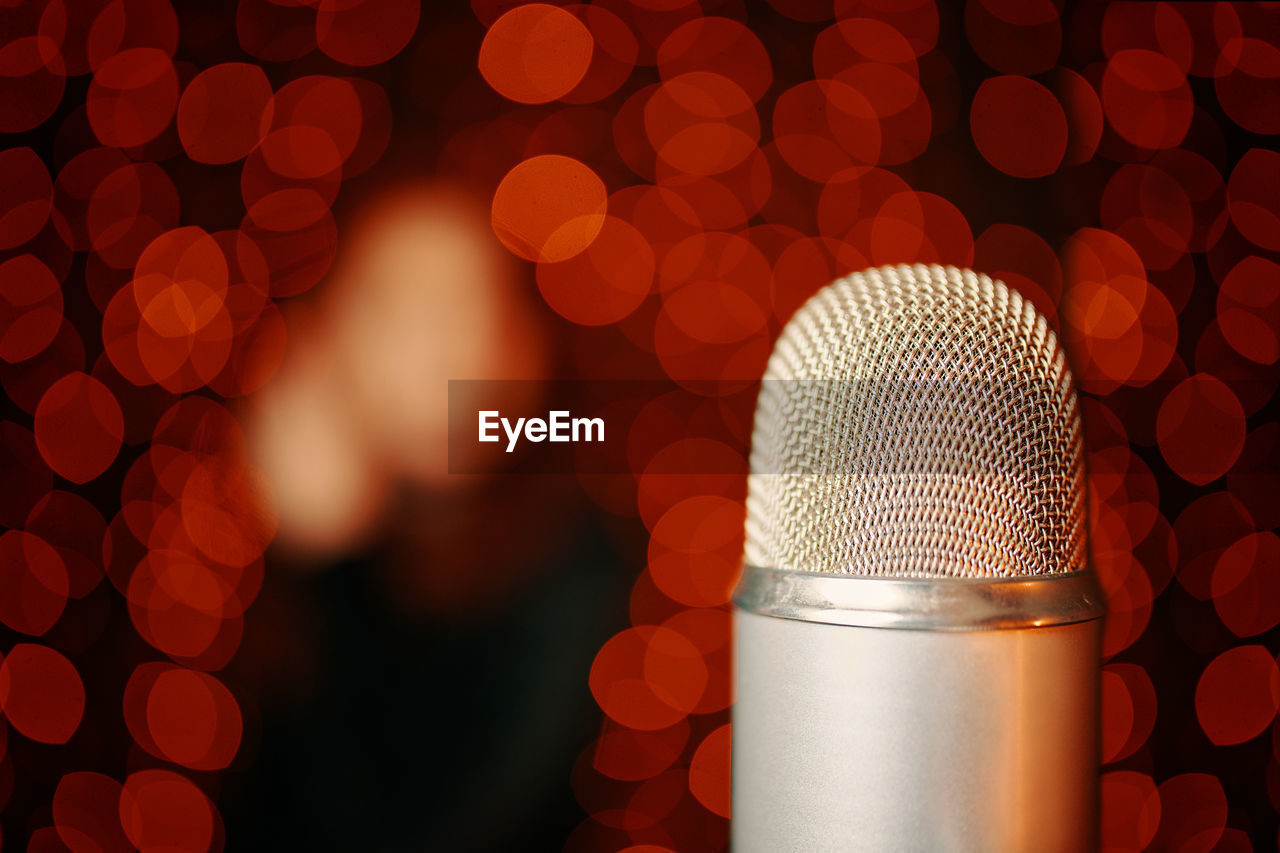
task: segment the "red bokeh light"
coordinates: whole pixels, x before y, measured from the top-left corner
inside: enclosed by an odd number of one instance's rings
[[[178,77],[169,55],[155,48],[134,48],[116,54],[96,69],[86,103],[90,123],[98,139],[103,145],[121,148],[135,147],[150,141],[160,134],[173,118],[178,98]]]
[[[773,78],[769,54],[758,36],[744,24],[730,18],[716,17],[698,17],[675,29],[660,45],[657,54],[657,66],[664,80],[669,81],[685,73],[698,72],[712,72],[733,81],[744,90],[753,102],[758,102],[770,88]]]
[[[1150,846],[1156,849],[1174,849],[1183,851],[1205,853],[1212,850],[1222,835],[1228,815],[1228,804],[1222,785],[1216,777],[1201,773],[1184,773],[1165,780],[1157,788],[1161,811],[1159,828]]]
[[[1238,399],[1226,385],[1212,375],[1198,374],[1183,381],[1170,392],[1162,404],[1157,419],[1157,431],[1161,453],[1171,468],[1185,479],[1198,485],[1205,485],[1226,473],[1238,457],[1243,446],[1245,431],[1244,413]]]
[[[674,600],[690,606],[710,606],[726,604],[739,572],[745,510],[740,502],[712,495],[703,495],[683,500],[669,508],[653,527],[650,538],[648,567],[657,587]]]
[[[73,598],[82,598],[91,592],[102,579],[101,548],[107,525],[95,506],[83,497],[67,491],[51,490],[32,507],[25,521],[25,531],[42,539],[56,551],[66,569],[68,580],[67,595]]]
[[[177,106],[177,130],[187,155],[194,161],[212,164],[230,163],[243,158],[262,140],[273,119],[274,109],[271,86],[260,66],[234,62],[220,64],[204,70],[188,83]]]
[[[214,770],[226,767],[239,749],[243,724],[238,704],[227,688],[211,675],[163,663],[152,663],[139,666],[130,678],[124,693],[124,714],[131,733],[139,745],[156,756],[196,770]]]
[[[1186,20],[1179,13],[1177,5],[1166,2],[1147,4],[1116,4],[1108,7],[1102,16],[1100,36],[1102,50],[1108,57],[1125,48],[1141,48],[1160,52],[1175,62],[1185,73],[1191,73],[1194,50],[1191,31]]]
[[[1221,283],[1218,294],[1217,315],[1219,327],[1223,335],[1235,350],[1252,361],[1262,364],[1273,364],[1280,359],[1280,265],[1270,260],[1252,255],[1243,259],[1232,269]]]
[[[574,4],[563,7],[582,21],[590,32],[593,43],[589,64],[581,79],[561,100],[573,104],[592,103],[613,94],[623,85],[632,72],[639,53],[639,44],[633,32],[619,16],[601,6],[584,4]]]
[[[1132,734],[1135,714],[1134,703],[1124,678],[1113,672],[1104,669],[1102,673],[1101,688],[1102,730],[1101,745],[1101,759],[1104,764],[1116,760]]]
[[[270,0],[238,0],[236,14],[236,31],[240,45],[251,56],[264,61],[278,62],[296,60],[316,49],[315,11],[312,5],[299,3],[295,5],[278,4]]]
[[[106,386],[88,374],[77,371],[65,376],[46,390],[35,412],[35,439],[41,454],[50,467],[61,476],[76,483],[85,483],[101,474],[115,459],[123,440],[123,416],[119,404]]]
[[[169,0],[13,4],[0,10],[0,131],[40,129],[0,153],[0,380],[15,409],[1,428],[11,473],[0,496],[0,619],[11,631],[42,638],[80,663],[71,630],[90,631],[104,567],[144,641],[183,664],[144,664],[130,681],[124,716],[141,756],[198,770],[201,789],[233,760],[243,726],[235,698],[212,675],[232,657],[263,578],[263,551],[275,535],[262,476],[250,467],[234,416],[211,403],[269,389],[302,313],[276,304],[317,285],[336,257],[343,184],[429,124],[452,140],[426,169],[457,173],[492,195],[492,225],[562,325],[568,349],[584,375],[666,376],[694,391],[696,377],[717,381],[696,412],[666,401],[637,411],[623,456],[632,470],[591,494],[649,529],[648,564],[631,591],[631,622],[598,656],[589,681],[607,717],[582,777],[620,783],[599,796],[579,796],[598,819],[571,839],[571,850],[651,852],[721,845],[726,812],[729,619],[726,600],[736,574],[750,413],[729,397],[758,377],[781,323],[832,277],[884,261],[968,264],[1006,280],[1059,328],[1088,413],[1092,554],[1111,608],[1105,635],[1103,758],[1132,763],[1103,777],[1102,841],[1107,849],[1244,849],[1259,822],[1240,791],[1252,770],[1164,752],[1180,725],[1235,745],[1259,734],[1275,715],[1274,663],[1259,651],[1279,622],[1275,499],[1277,439],[1269,421],[1280,353],[1275,11],[1264,4],[1118,4],[1079,12],[1054,1],[975,0],[941,14],[933,0],[771,0],[772,8],[659,0],[550,5],[473,0],[473,16],[416,51],[444,51],[401,123],[393,59],[414,39],[420,0],[241,0],[202,19],[176,13]],[[143,769],[124,785],[93,773],[64,774],[48,809],[27,823],[30,849],[219,848],[217,809],[191,780]],[[6,684],[22,686],[23,654],[58,655],[52,706],[10,691],[14,730],[39,740],[67,736],[79,679],[61,653],[24,651],[4,666]],[[1153,643],[1167,621],[1206,662],[1158,666]],[[0,803],[23,769],[0,763]],[[465,53],[458,80],[438,73]]]
[[[270,130],[287,132],[280,134],[277,152],[264,152],[267,168],[284,177],[301,178],[322,176],[350,157],[359,145],[364,119],[363,102],[356,85],[349,80],[325,75],[311,75],[293,79],[277,91],[271,101]],[[327,140],[317,137],[317,131],[327,136]],[[296,128],[296,139],[288,132]],[[290,154],[297,156],[296,163]],[[338,163],[331,160],[336,155]]]
[[[539,263],[536,274],[538,287],[548,305],[570,321],[585,325],[602,325],[617,322],[633,312],[652,290],[655,272],[654,252],[644,235],[626,220],[609,215],[601,227],[600,233],[583,252],[558,263]]]
[[[701,698],[707,682],[707,668],[699,651],[687,638],[672,629],[652,626],[638,626],[616,635],[598,653],[591,668],[590,685],[597,702],[612,719],[631,728],[649,731],[671,727],[692,710]]]
[[[54,113],[62,99],[65,87],[65,66],[54,42],[46,36],[30,35],[9,40],[0,56],[0,74],[6,82],[0,89],[0,133],[20,133],[37,127]],[[23,4],[16,14],[29,16],[26,22],[5,21],[7,35],[9,26],[34,23],[30,19],[31,13],[40,9],[36,4]],[[10,19],[14,6],[9,6],[5,17]]]
[[[1067,144],[1063,162],[1072,165],[1088,162],[1096,152],[1102,135],[1104,120],[1102,106],[1095,90],[1088,80],[1076,72],[1061,66],[1055,73],[1052,86],[1055,96],[1064,109],[1068,125]]]
[[[206,795],[188,779],[172,771],[155,769],[131,773],[123,784],[119,800],[119,819],[130,842],[141,850],[163,849],[189,851],[208,850],[214,834],[214,810]]]
[[[879,119],[870,101],[855,88],[835,80],[814,80],[794,86],[778,96],[773,113],[773,137],[779,153],[789,166],[802,176],[818,183],[825,183],[838,173],[854,166],[875,164],[880,161],[883,143],[883,135]]]
[[[983,83],[974,97],[970,115],[970,127],[976,145],[983,156],[992,166],[1014,177],[1027,178],[1043,177],[1056,171],[1067,151],[1068,129],[1066,115],[1061,104],[1048,88],[1029,78],[1012,75],[990,78]]]
[[[0,152],[0,198],[4,198],[0,212],[0,249],[8,249],[21,245],[35,236],[42,229],[50,214],[52,201],[52,180],[44,163],[30,147],[15,147]]]
[[[524,161],[508,172],[495,191],[492,208],[492,222],[495,233],[511,251],[528,260],[554,262],[567,260],[585,250],[601,231],[605,221],[607,198],[604,184],[592,170],[577,160],[559,155],[543,155]]]
[[[770,308],[770,268],[767,260],[750,242],[734,235],[716,232],[707,232],[689,238],[672,247],[665,256],[659,272],[659,288],[662,292],[664,313],[686,335],[695,340],[715,344],[730,344],[756,333],[765,326]]]
[[[1257,245],[1270,250],[1280,250],[1280,193],[1280,153],[1262,148],[1252,148],[1242,156],[1231,173],[1228,185],[1228,196],[1231,219],[1242,235]]]
[[[315,40],[320,50],[335,60],[351,66],[372,66],[387,62],[401,51],[415,34],[420,14],[420,0],[316,0],[315,5]]]
[[[42,636],[54,625],[62,614],[70,589],[66,566],[58,552],[39,536],[26,532],[10,530],[0,536],[0,621],[13,630],[33,636]]]
[[[1197,716],[1206,735],[1216,744],[1234,744],[1243,742],[1259,735],[1270,725],[1280,707],[1280,668],[1264,646],[1248,645],[1228,650],[1213,660],[1205,669],[1196,688],[1195,700]]]
[[[1130,164],[1121,167],[1114,172],[1104,191],[1101,202],[1102,224],[1109,230],[1125,239],[1138,253],[1148,269],[1168,269],[1178,262],[1188,250],[1193,228],[1193,219],[1190,199],[1175,179],[1160,169],[1140,164]]]
[[[708,680],[702,696],[692,713],[697,714],[712,714],[727,710],[732,703],[731,671],[731,614],[727,608],[717,607],[698,607],[678,611],[664,621],[663,626],[673,629],[691,641],[702,655],[708,671]]]
[[[109,0],[97,13],[87,33],[86,48],[89,69],[97,71],[114,56],[136,48],[150,48],[158,50],[168,56],[174,56],[179,40],[179,23],[174,9],[168,0]]]
[[[719,74],[697,71],[678,75],[662,83],[647,99],[643,112],[644,127],[649,142],[661,161],[683,173],[697,175],[718,175],[738,165],[755,151],[760,131],[760,124],[750,96],[734,81]]]
[[[1175,147],[1184,139],[1190,126],[1193,109],[1192,95],[1183,71],[1168,56],[1148,50],[1124,49],[1111,56],[1102,79],[1101,100],[1108,122],[1125,140],[1143,148],[1162,149]]]
[[[997,223],[987,228],[974,242],[974,267],[1004,282],[1034,304],[1052,324],[1056,324],[1057,306],[1062,294],[1063,275],[1060,263],[1051,246],[1042,238],[1030,230],[1018,225]]]
[[[573,14],[555,6],[539,3],[530,3],[514,7],[499,18],[488,28],[480,50],[478,62],[480,72],[496,92],[514,101],[530,104],[547,103],[572,92],[591,66],[594,43],[591,30]]]
[[[1255,531],[1254,522],[1246,507],[1230,493],[1218,491],[1202,495],[1186,507],[1174,521],[1173,532],[1176,538],[1178,563],[1177,577],[1181,585],[1198,600],[1210,600],[1212,575],[1220,557],[1227,548]]]
[[[1269,530],[1245,536],[1221,552],[1212,572],[1211,591],[1215,608],[1223,622],[1236,636],[1247,637],[1263,633],[1280,624],[1280,540]]]
[[[33,255],[23,254],[0,263],[0,358],[9,363],[22,362],[40,353],[54,340],[63,323],[63,298],[60,283],[46,265]]]
[[[1112,663],[1104,668],[1104,678],[1122,680],[1127,698],[1122,704],[1132,712],[1126,716],[1130,722],[1128,735],[1112,754],[1112,760],[1120,761],[1135,753],[1145,745],[1154,728],[1157,718],[1157,696],[1151,678],[1143,668],[1134,664]]]
[[[0,707],[13,728],[29,739],[48,744],[65,744],[78,729],[85,710],[85,691],[83,683],[74,665],[58,651],[43,645],[20,643],[11,648],[0,664]]]
[[[1242,128],[1257,134],[1272,134],[1280,132],[1280,122],[1274,110],[1269,107],[1280,94],[1280,52],[1274,43],[1260,38],[1234,35],[1221,40],[1221,52],[1213,72],[1215,88],[1218,100],[1227,116]]]
[[[689,774],[689,789],[701,804],[713,813],[725,818],[730,817],[729,777],[731,728],[727,723],[707,735],[699,745],[690,761]]]
[[[687,718],[683,718],[666,729],[644,731],[620,725],[607,718],[595,747],[592,763],[593,768],[607,777],[623,781],[638,781],[655,776],[670,767],[683,752],[690,735],[690,728]]]
[[[987,65],[1006,74],[1032,75],[1047,71],[1053,67],[1059,56],[1063,39],[1058,6],[1051,0],[1038,0],[1029,3],[1024,0],[977,0],[965,5],[965,30],[971,46]]]
[[[1101,784],[1101,845],[1106,850],[1141,851],[1147,849],[1161,821],[1162,807],[1160,795],[1152,778],[1145,774],[1132,771],[1112,771],[1103,774]]]
[[[163,232],[175,226],[179,218],[180,203],[176,186],[160,166],[150,163],[122,166],[99,182],[89,200],[86,223],[90,244],[96,256],[112,269],[125,270],[132,267],[140,251]]]
[[[120,823],[118,807],[122,786],[117,780],[97,772],[76,771],[62,777],[53,796],[52,811],[58,837],[74,853],[97,851],[101,853],[130,853],[135,849],[130,843]]]

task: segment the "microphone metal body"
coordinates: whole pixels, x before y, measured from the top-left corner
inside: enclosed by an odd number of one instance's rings
[[[748,496],[746,567],[736,592],[731,839],[735,853],[821,853],[825,851],[1086,851],[1097,845],[1101,593],[1084,557],[1083,454],[1075,395],[1057,340],[1035,308],[998,282],[951,268],[920,266],[876,269],[835,283],[814,297],[785,328],[767,370],[756,415]]]
[[[865,611],[807,609],[803,619],[746,610],[776,590],[762,570],[749,568],[738,596],[733,744],[732,848],[740,853],[812,851],[1085,851],[1095,846],[1097,826],[1099,619],[1030,627],[1014,613],[991,624],[873,627],[818,620],[867,619]],[[1097,613],[1096,591],[1086,583],[1075,589],[1045,590],[1062,618],[1072,619]],[[851,587],[845,598],[872,599],[880,593],[859,586],[908,582],[810,574],[792,581]],[[1015,588],[1003,591],[1017,602],[1028,594]],[[957,581],[953,585],[989,585],[983,581]],[[1052,586],[1054,581],[1030,581],[1033,586]]]

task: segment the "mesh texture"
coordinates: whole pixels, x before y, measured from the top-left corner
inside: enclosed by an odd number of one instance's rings
[[[1085,568],[1085,525],[1082,433],[1073,382],[1056,335],[1029,300],[987,276],[951,267],[917,265],[876,268],[838,280],[815,294],[785,326],[769,360],[756,409],[747,502],[745,559],[749,564],[769,568],[884,577],[1005,577],[1067,573]]]

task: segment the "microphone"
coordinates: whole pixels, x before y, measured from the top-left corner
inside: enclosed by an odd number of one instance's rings
[[[743,576],[736,590],[730,841],[736,853],[848,851],[1083,851],[1098,846],[1099,693],[1102,599],[1095,574],[1087,567],[1082,433],[1073,381],[1056,335],[1029,300],[984,275],[951,267],[917,265],[875,268],[837,281],[815,294],[785,326],[768,363],[757,404],[750,461]]]

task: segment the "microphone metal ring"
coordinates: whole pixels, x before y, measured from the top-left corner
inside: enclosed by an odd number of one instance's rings
[[[836,625],[935,631],[973,631],[1006,630],[1073,624],[1099,618],[1106,610],[1096,574],[1089,570],[1070,573],[991,578],[948,578],[874,577],[771,569],[746,565],[731,600],[743,610],[767,616]]]

